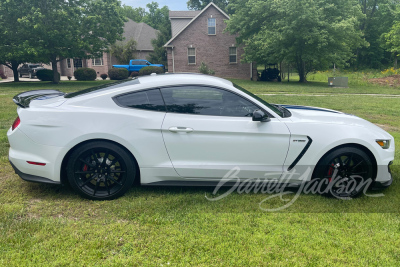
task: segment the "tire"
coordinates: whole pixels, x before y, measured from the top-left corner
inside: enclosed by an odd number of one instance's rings
[[[370,157],[361,149],[354,147],[343,147],[330,152],[324,156],[317,165],[313,175],[313,179],[319,179],[322,183],[320,192],[328,196],[331,196],[342,199],[354,198],[360,196],[365,189],[365,187],[371,184],[373,178],[374,168]]]
[[[92,200],[109,200],[118,198],[125,194],[130,188],[135,180],[136,170],[136,166],[133,157],[121,147],[115,144],[103,141],[95,141],[84,144],[73,151],[67,163],[67,175],[69,183],[74,190],[83,197]]]

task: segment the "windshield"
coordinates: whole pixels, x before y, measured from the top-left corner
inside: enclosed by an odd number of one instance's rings
[[[89,88],[79,91],[71,93],[66,94],[64,97],[67,98],[71,98],[82,95],[92,93],[101,91],[106,90],[113,89],[119,87],[125,86],[138,84],[140,83],[138,79],[136,78],[134,79],[130,79],[122,80],[106,84],[99,86]]]
[[[281,117],[284,117],[284,112],[275,105],[273,105],[267,102],[261,98],[254,94],[250,92],[238,85],[234,83],[233,82],[234,87],[245,93],[253,98],[257,99],[259,101],[269,108]]]

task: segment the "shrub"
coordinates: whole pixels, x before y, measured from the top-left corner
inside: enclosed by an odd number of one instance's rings
[[[74,75],[76,79],[76,80],[81,81],[92,81],[96,79],[97,77],[96,71],[94,69],[88,68],[80,68],[74,71]]]
[[[141,76],[146,75],[150,75],[152,73],[161,74],[159,73],[164,73],[164,69],[160,67],[152,66],[148,66],[146,67],[142,67],[144,68],[140,69],[139,74]]]
[[[43,70],[38,70],[36,74],[37,78],[42,81],[53,81],[53,70],[45,69],[41,69]],[[60,78],[60,74],[58,73],[59,78]]]
[[[100,76],[104,81],[108,76],[108,75],[103,73],[103,74],[100,75]]]
[[[135,71],[133,71],[132,73],[131,71],[130,77],[135,77],[139,76],[139,72]]]
[[[73,78],[71,76],[67,76],[68,80],[71,80]]]
[[[127,79],[129,76],[129,71],[127,69],[121,68],[113,68],[108,71],[108,75],[111,80],[120,80]]]
[[[214,75],[215,73],[215,71],[211,69],[203,62],[202,62],[199,68],[200,73],[201,73],[209,75]]]

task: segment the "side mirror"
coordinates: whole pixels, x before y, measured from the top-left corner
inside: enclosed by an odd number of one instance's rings
[[[267,122],[271,120],[266,113],[263,113],[265,112],[259,109],[258,109],[253,112],[252,120],[254,121]]]

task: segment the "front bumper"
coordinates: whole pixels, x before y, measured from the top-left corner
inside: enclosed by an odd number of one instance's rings
[[[375,181],[371,184],[370,189],[373,190],[379,190],[384,189],[388,187],[392,184],[393,181],[392,174],[390,167],[393,163],[393,161],[390,161],[387,167],[387,171],[390,178],[389,180],[383,181]]]

